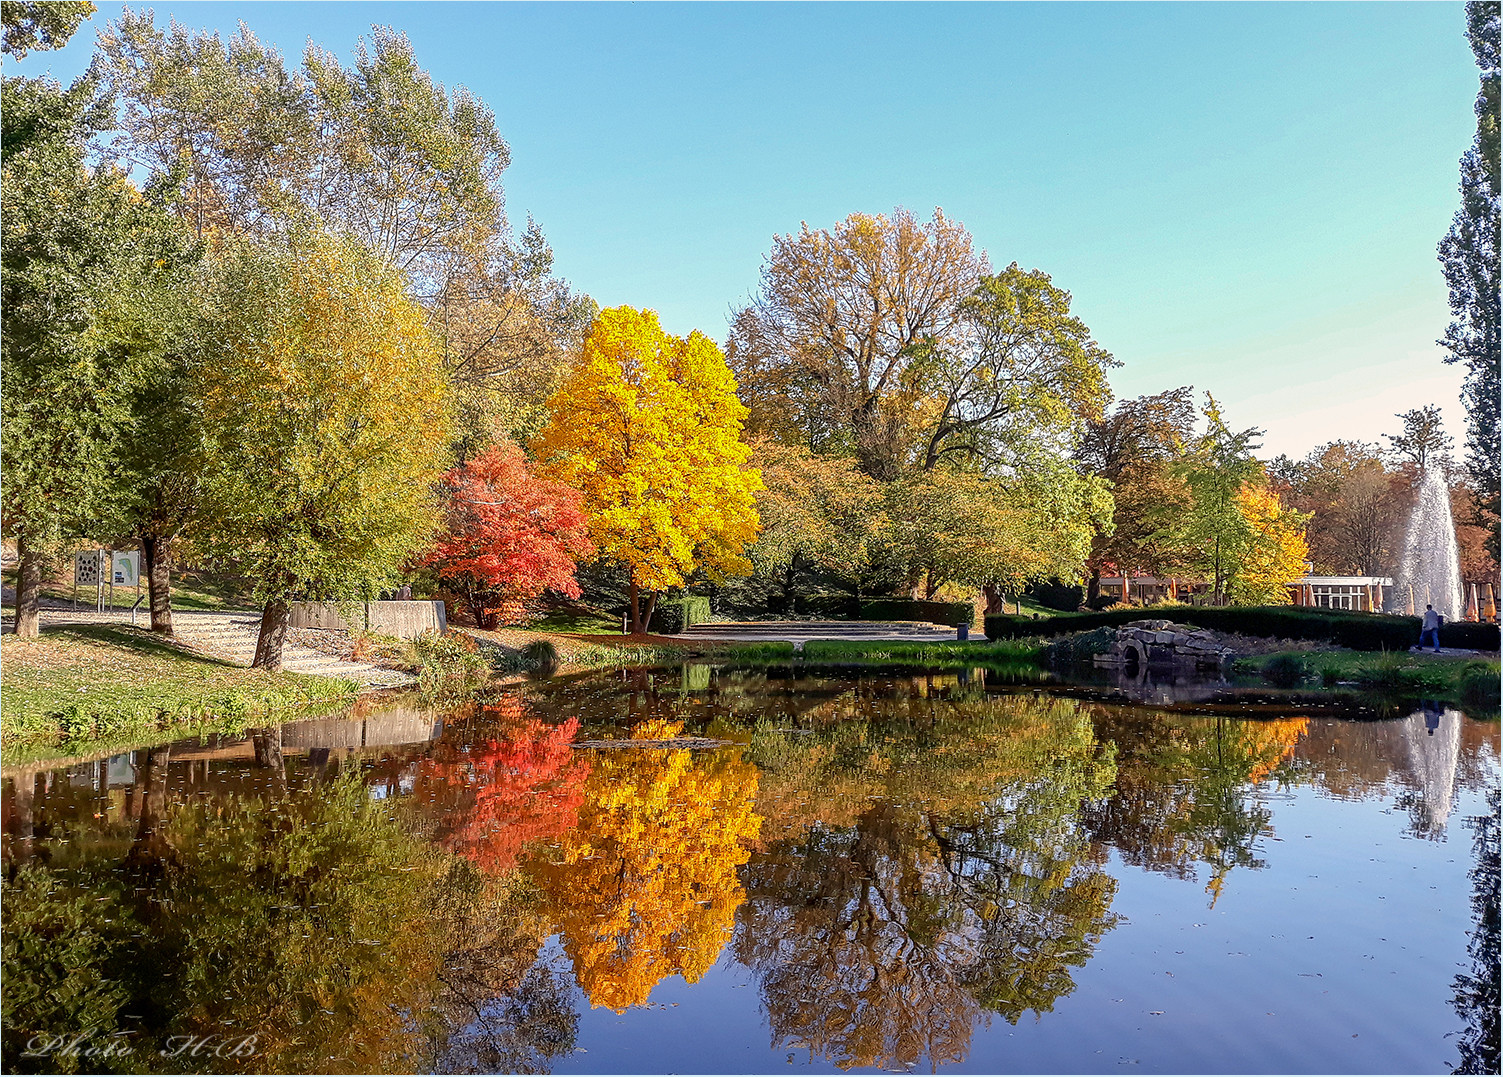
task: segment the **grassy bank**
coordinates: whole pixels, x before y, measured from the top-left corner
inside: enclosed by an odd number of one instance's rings
[[[926,665],[940,668],[955,668],[1039,666],[1045,650],[1037,640],[1009,640],[997,642],[942,642],[811,640],[804,645],[801,656],[808,662],[875,664]]]
[[[261,717],[308,704],[342,705],[353,699],[357,688],[349,682],[286,672],[273,674],[250,670],[192,653],[129,626],[84,625],[50,629],[33,641],[6,636],[0,648],[0,745],[7,766],[42,757],[91,753],[174,737],[243,730]],[[278,715],[276,720],[303,715],[302,710]]]
[[[1331,651],[1327,652],[1282,652],[1239,659],[1233,668],[1237,674],[1256,675],[1280,687],[1320,686],[1330,688],[1345,686],[1394,695],[1426,695],[1496,712],[1499,705],[1500,664],[1497,660],[1439,657],[1403,652],[1384,653]]]

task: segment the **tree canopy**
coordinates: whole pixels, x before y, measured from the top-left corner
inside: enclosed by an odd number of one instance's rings
[[[354,241],[307,231],[280,245],[240,246],[222,261],[213,284],[214,298],[202,344],[211,360],[200,363],[198,392],[204,415],[206,548],[241,561],[266,605],[255,664],[277,668],[290,600],[355,600],[373,596],[432,532],[437,514],[433,488],[448,463],[449,432],[446,386],[421,310],[408,298],[397,273]]]
[[[651,614],[642,615],[636,598],[639,586],[654,591],[684,585],[690,572],[701,567],[715,576],[750,572],[745,552],[759,529],[754,493],[763,486],[758,471],[747,466],[751,453],[740,437],[746,409],[736,397],[736,383],[718,347],[697,331],[682,339],[663,332],[655,312],[622,307],[602,311],[592,326],[576,366],[549,403],[550,420],[535,444],[547,474],[583,492],[591,539],[604,555],[627,565],[631,578],[632,630],[643,631]]]

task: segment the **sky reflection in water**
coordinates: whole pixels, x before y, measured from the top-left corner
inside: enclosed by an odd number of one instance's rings
[[[587,676],[532,686],[489,707],[443,715],[398,708],[261,732],[243,742],[185,743],[53,771],[6,772],[6,1055],[8,1068],[49,1069],[16,1055],[28,1035],[81,1022],[133,1030],[133,1043],[235,1027],[262,1033],[256,1060],[196,1059],[195,1068],[765,1072],[793,1067],[1038,1072],[1449,1072],[1483,1019],[1452,1001],[1457,973],[1497,961],[1496,901],[1490,934],[1477,928],[1469,872],[1496,861],[1496,844],[1473,850],[1473,827],[1498,779],[1498,725],[1437,708],[1383,723],[1297,716],[1249,721],[984,687],[971,676],[817,676],[693,667]],[[574,739],[718,737],[720,749],[570,748]],[[66,937],[73,974],[46,961]]]

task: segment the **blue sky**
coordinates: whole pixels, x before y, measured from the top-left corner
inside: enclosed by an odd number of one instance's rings
[[[558,272],[602,304],[655,307],[674,333],[699,328],[723,340],[729,310],[753,292],[772,236],[902,204],[926,217],[937,205],[967,226],[998,267],[1013,261],[1051,273],[1103,345],[1124,363],[1111,377],[1119,397],[1188,384],[1216,393],[1234,424],[1266,427],[1265,452],[1301,454],[1332,438],[1377,439],[1400,409],[1438,402],[1458,443],[1465,434],[1457,368],[1443,366],[1434,342],[1450,320],[1435,251],[1457,205],[1457,161],[1471,141],[1476,80],[1460,3],[1177,4],[721,4],[157,3],[157,18],[232,33],[239,19],[295,61],[309,38],[345,57],[375,22],[407,32],[422,64],[446,85],[466,84],[493,108],[513,153],[505,184],[513,222],[535,215],[554,247]],[[64,52],[31,56],[18,70],[70,78],[86,67],[96,27],[120,10],[104,4]]]

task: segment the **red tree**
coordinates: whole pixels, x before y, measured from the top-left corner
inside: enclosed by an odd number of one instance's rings
[[[505,441],[448,473],[444,482],[449,507],[445,527],[423,561],[438,570],[440,579],[465,595],[480,627],[493,628],[503,609],[515,610],[549,588],[576,599],[580,594],[574,574],[577,560],[592,553],[579,490],[535,476],[518,446]]]

